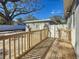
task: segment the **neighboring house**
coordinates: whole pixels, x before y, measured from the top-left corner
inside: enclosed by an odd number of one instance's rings
[[[23,22],[27,24],[25,25],[28,26],[30,26],[31,30],[44,29],[45,24],[49,25],[50,20],[48,19],[46,20],[39,20],[27,21]],[[27,28],[28,27],[26,27],[26,28]]]
[[[64,8],[65,12],[65,16],[68,21],[67,24],[68,24],[68,28],[72,29],[71,30],[71,37],[72,41],[71,41],[73,46],[75,50],[77,55],[77,59],[79,59],[79,0],[64,0],[65,4],[65,10]]]
[[[66,24],[61,25],[63,24],[59,24],[55,23],[55,21],[49,19],[45,19],[43,20],[39,20],[27,21],[23,22],[26,23],[26,31],[28,31],[27,27],[29,26],[31,29],[32,30],[38,30],[46,28],[49,28],[50,34],[51,32],[51,37],[55,37],[54,36],[58,38],[58,34],[57,36],[58,32],[57,30],[60,28],[64,28],[67,27]],[[55,32],[55,33],[54,34],[54,32]]]

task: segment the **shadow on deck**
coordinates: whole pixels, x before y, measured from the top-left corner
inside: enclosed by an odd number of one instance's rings
[[[52,45],[46,57],[44,58],[47,59],[76,59],[76,55],[71,43],[67,41],[61,40],[56,39]]]
[[[57,39],[49,38],[45,40],[36,46],[30,51],[23,56],[17,59],[76,59],[76,56],[73,48],[70,42],[65,41]]]

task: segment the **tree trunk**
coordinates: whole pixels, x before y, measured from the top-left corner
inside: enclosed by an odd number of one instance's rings
[[[11,25],[12,23],[12,19],[10,17],[6,17],[5,20],[5,24]]]

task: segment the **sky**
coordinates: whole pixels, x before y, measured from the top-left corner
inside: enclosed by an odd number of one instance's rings
[[[42,4],[46,5],[45,6],[44,8],[37,12],[33,13],[33,15],[39,19],[46,19],[50,17],[51,16],[55,16],[55,15],[59,16],[57,15],[62,16],[64,15],[64,13],[63,0],[42,0]]]
[[[42,5],[43,3],[44,7],[42,9],[36,12],[30,13],[38,19],[47,19],[52,16],[56,16],[54,15],[59,16],[64,16],[64,6],[63,8],[64,4],[63,6],[63,0],[41,0],[41,4],[39,5]],[[21,15],[21,17],[25,16],[26,18],[26,15]],[[9,7],[11,8],[10,4]],[[18,18],[18,17],[17,16],[17,18]]]

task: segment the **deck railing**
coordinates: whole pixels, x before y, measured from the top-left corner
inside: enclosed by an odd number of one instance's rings
[[[27,52],[31,49],[36,45],[41,42],[43,41],[41,40],[45,40],[48,36],[48,30],[46,29],[41,29],[43,30],[38,30],[26,32],[23,32],[15,34],[3,36],[0,36],[0,51],[1,49],[0,54],[0,59],[18,59],[16,58],[21,56]]]
[[[59,29],[59,39],[71,42],[71,30],[69,29],[65,29],[61,28],[63,29]]]

